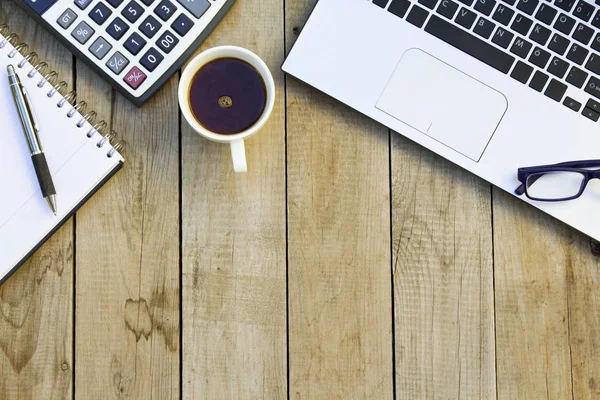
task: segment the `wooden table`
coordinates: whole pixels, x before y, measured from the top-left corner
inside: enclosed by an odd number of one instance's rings
[[[97,194],[47,244],[0,289],[0,399],[8,399],[362,399],[490,399],[600,399],[600,266],[587,238],[464,171],[281,72],[279,67],[316,0],[239,0],[202,48],[235,43],[257,52],[273,69],[278,90],[275,110],[267,129],[247,142],[249,174],[233,174],[228,147],[205,141],[189,129],[178,113],[176,76],[142,109],[136,109],[63,48],[10,1],[1,0],[0,17],[54,67],[128,143],[126,167]]]

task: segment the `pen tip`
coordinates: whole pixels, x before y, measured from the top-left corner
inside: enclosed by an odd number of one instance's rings
[[[56,217],[57,215],[57,210],[56,199],[56,195],[51,195],[45,198],[51,210],[54,214]]]

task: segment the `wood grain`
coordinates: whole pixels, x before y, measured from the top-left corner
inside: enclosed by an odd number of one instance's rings
[[[497,333],[498,399],[524,398],[577,399],[600,398],[600,261],[591,254],[588,239],[548,216],[498,190],[494,190],[495,292]]]
[[[491,208],[490,185],[429,151],[394,133],[392,137],[392,218],[394,277],[396,379],[397,399],[435,398],[446,399],[495,399],[494,307]]]
[[[71,219],[11,277],[0,288],[0,398],[8,400],[19,399],[66,399],[72,397],[73,387],[73,263],[73,223]],[[0,6],[0,23],[7,22],[14,32],[59,74],[61,78],[72,84],[72,56],[41,28],[11,1],[1,1]]]
[[[124,154],[127,164],[77,213],[76,230],[77,240],[76,307],[76,397],[82,399],[177,399],[180,391],[179,240],[179,128],[176,92],[177,77],[172,78],[142,109],[137,109],[86,67],[78,62],[77,77],[79,95],[103,116],[128,144]]]
[[[188,399],[284,399],[287,393],[286,362],[286,233],[284,121],[285,111],[283,76],[279,68],[283,60],[283,0],[254,0],[237,2],[202,48],[226,44],[246,47],[262,57],[273,72],[277,89],[275,109],[268,124],[260,133],[246,141],[249,173],[234,175],[229,146],[206,141],[190,129],[187,123],[183,122],[182,170],[183,180],[183,380],[183,398]]]
[[[386,129],[289,76],[287,82],[287,113],[289,276],[289,377],[291,398],[348,399],[388,399],[393,397],[392,323],[390,231],[389,152],[389,137]],[[291,47],[295,34],[305,21],[315,1],[286,2],[287,48]]]

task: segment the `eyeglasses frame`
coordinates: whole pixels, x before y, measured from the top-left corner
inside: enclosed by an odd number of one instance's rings
[[[600,160],[580,160],[548,165],[524,167],[518,169],[517,177],[521,184],[515,191],[515,194],[520,196],[524,194],[530,199],[535,201],[552,202],[559,202],[573,200],[579,198],[584,192],[590,180],[595,179],[600,179]],[[576,195],[558,199],[543,199],[530,196],[527,190],[527,181],[530,176],[536,174],[550,173],[551,172],[573,172],[582,174],[584,178],[579,191]],[[599,168],[594,170],[588,168]]]

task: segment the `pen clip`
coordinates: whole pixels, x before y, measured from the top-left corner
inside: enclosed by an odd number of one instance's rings
[[[40,127],[37,116],[32,106],[32,101],[27,90],[26,89],[22,84],[21,86],[21,90],[23,95],[25,99],[25,104],[31,116],[34,127],[34,128],[38,134],[40,131]]]

